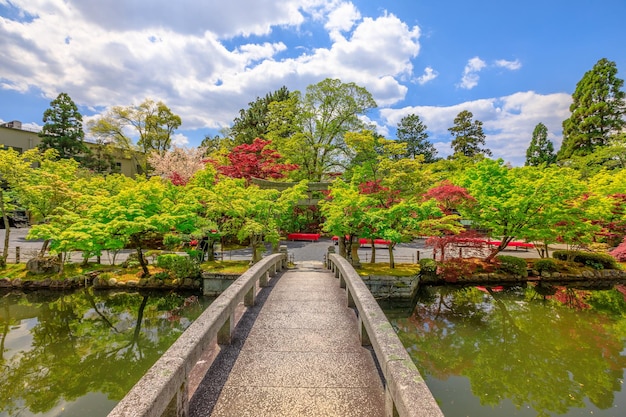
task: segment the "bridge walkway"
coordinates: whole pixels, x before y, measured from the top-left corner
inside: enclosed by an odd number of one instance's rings
[[[360,344],[356,314],[347,305],[346,291],[340,288],[338,280],[318,262],[303,262],[295,269],[287,271],[270,281],[270,286],[262,289],[257,295],[256,305],[243,314],[233,334],[231,344],[222,346],[189,402],[191,417],[226,416],[242,417],[247,416],[353,416],[363,417],[384,415],[384,389],[371,351]]]

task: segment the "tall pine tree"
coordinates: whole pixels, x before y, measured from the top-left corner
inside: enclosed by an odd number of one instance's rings
[[[552,142],[548,138],[548,132],[547,127],[542,123],[538,123],[533,132],[531,141],[526,153],[526,166],[538,166],[544,164],[548,165],[553,164],[556,160],[556,156]]]
[[[427,127],[420,119],[418,115],[414,114],[409,114],[401,119],[397,126],[397,140],[400,142],[406,143],[407,147],[406,157],[414,158],[418,155],[423,155],[426,163],[435,162],[437,151],[433,145],[433,144],[428,141]]]
[[[43,115],[44,126],[39,134],[41,141],[39,148],[43,150],[48,149],[56,149],[61,159],[76,158],[87,151],[86,147],[83,142],[84,134],[82,123],[82,115],[80,114],[76,105],[67,93],[60,93],[57,98],[50,103],[50,108],[45,111]]]
[[[257,138],[265,139],[269,128],[269,121],[268,116],[271,103],[283,101],[289,99],[290,91],[284,86],[277,90],[267,94],[262,98],[257,97],[255,101],[249,103],[248,109],[240,109],[238,117],[234,119],[233,126],[231,127],[230,134],[234,140],[234,145],[251,144]]]
[[[482,128],[483,123],[478,120],[472,121],[473,115],[469,110],[463,110],[458,114],[454,120],[454,126],[447,129],[454,138],[451,143],[454,155],[462,155],[468,157],[473,157],[482,154],[490,157],[492,154],[489,149],[481,147],[481,145],[485,145],[485,135]]]
[[[571,116],[563,122],[563,140],[562,145],[557,155],[558,160],[568,159],[574,156],[583,156],[590,155],[598,149],[608,145],[610,137],[622,131],[626,123],[623,117],[626,113],[625,94],[621,89],[625,81],[617,77],[617,68],[615,62],[602,58],[594,66],[592,70],[588,71],[578,83],[572,97],[573,101],[570,107]]]

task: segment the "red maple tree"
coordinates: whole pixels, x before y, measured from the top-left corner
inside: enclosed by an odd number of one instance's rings
[[[287,172],[297,169],[299,165],[278,162],[283,158],[277,151],[269,147],[272,141],[257,138],[250,144],[243,144],[235,147],[227,156],[230,164],[226,165],[217,165],[216,168],[220,174],[234,178],[243,178],[247,180],[254,178],[266,179],[270,178],[275,179],[284,178]]]
[[[455,185],[448,180],[444,180],[439,185],[428,190],[424,196],[425,200],[432,199],[437,201],[440,208],[445,214],[452,214],[456,209],[458,207],[463,205],[472,204],[475,200],[464,187]]]

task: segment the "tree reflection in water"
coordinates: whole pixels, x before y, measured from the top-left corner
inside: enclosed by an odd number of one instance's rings
[[[626,303],[622,294],[616,290],[591,291],[560,287],[548,292],[539,293],[532,288],[514,288],[499,292],[474,288],[455,289],[440,287],[423,291],[410,317],[392,320],[401,338],[423,375],[428,379],[446,380],[453,376],[466,376],[471,386],[470,396],[477,397],[484,409],[481,415],[500,415],[494,409],[508,399],[517,409],[530,407],[537,415],[544,416],[555,414],[563,415],[585,407],[591,410],[609,410],[614,407],[616,393],[621,393],[626,358],[623,354],[626,340]],[[445,409],[445,392],[432,392],[441,403],[445,416],[455,415]]]
[[[12,416],[24,411],[45,415],[58,404],[74,401],[90,393],[103,393],[112,401],[107,410],[102,410],[103,417],[113,407],[204,309],[197,297],[173,293],[159,294],[120,292],[95,292],[92,288],[71,293],[13,293],[5,295],[0,299],[0,326],[2,332],[0,364],[4,369],[0,376],[0,416]],[[24,329],[29,329],[29,337],[23,337]]]

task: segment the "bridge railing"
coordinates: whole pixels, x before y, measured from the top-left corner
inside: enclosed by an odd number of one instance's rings
[[[235,280],[185,331],[163,355],[134,386],[109,414],[108,417],[181,417],[188,416],[188,380],[190,372],[201,357],[205,349],[209,348],[216,338],[219,344],[229,344],[235,324],[235,312],[238,305],[243,301],[246,306],[254,305],[258,281],[260,287],[266,286],[270,276],[286,267],[287,253],[278,253],[264,258]]]
[[[444,417],[440,409],[423,379],[377,302],[350,263],[340,255],[330,254],[327,260],[328,268],[334,272],[339,281],[340,286],[346,289],[348,306],[356,308],[359,321],[359,329],[362,345],[372,346],[385,380],[385,404],[387,416],[414,417]]]

